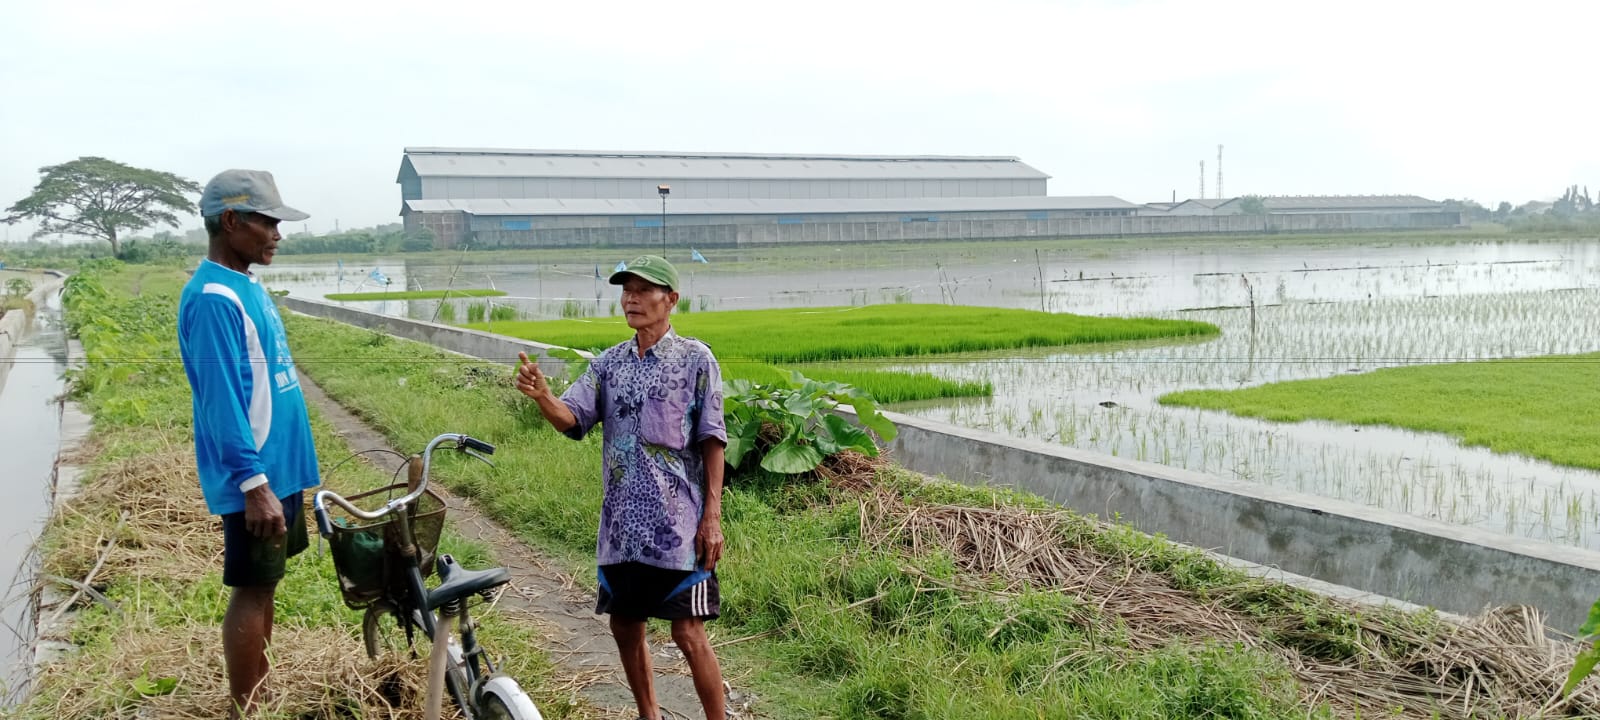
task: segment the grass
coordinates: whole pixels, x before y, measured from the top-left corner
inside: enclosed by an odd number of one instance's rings
[[[818,482],[745,474],[730,478],[724,508],[729,549],[722,567],[725,615],[711,627],[731,678],[760,697],[763,717],[875,720],[890,718],[1231,718],[1259,720],[1356,717],[1323,704],[1355,702],[1296,680],[1289,662],[1360,661],[1378,621],[1349,614],[1310,593],[1247,578],[1193,551],[1066,513],[1045,540],[1087,560],[1080,570],[1120,589],[1121,597],[1086,595],[1064,577],[1030,585],[970,570],[951,549],[915,549],[908,538],[883,535],[899,518],[873,518],[869,507]],[[600,500],[598,433],[577,444],[550,430],[531,403],[510,389],[510,369],[328,321],[293,316],[285,318],[302,372],[386,434],[392,446],[411,449],[441,431],[466,432],[498,444],[495,469],[455,462],[439,467],[441,483],[477,501],[510,531],[566,560],[579,575],[591,568]],[[58,703],[95,699],[96,716],[131,716],[125,687],[140,672],[176,677],[172,664],[133,653],[126,637],[198,637],[215,629],[217,587],[208,567],[197,580],[191,563],[162,565],[161,553],[145,552],[149,567],[131,573],[140,590],[111,587],[127,607],[151,607],[137,624],[90,612],[80,631],[92,644],[88,661],[63,667],[25,717],[58,717]],[[99,434],[111,452],[139,467],[182,445],[188,398],[171,381],[182,370],[168,363],[145,365],[90,398],[91,409],[121,432]],[[1050,510],[1040,498],[931,482],[893,471],[881,477],[882,487],[912,505],[943,504],[977,509],[1043,513]],[[330,583],[302,564],[290,571],[307,584],[286,587],[279,618],[318,631],[323,644],[354,643]],[[1219,608],[1260,633],[1243,642],[1194,633],[1188,614],[1142,621],[1139,615],[1175,597],[1187,598],[1185,609]],[[90,555],[61,542],[53,556],[76,559],[53,567],[81,571]],[[1403,648],[1383,648],[1382,672],[1411,661]],[[108,508],[84,515],[79,528],[106,529]],[[1383,621],[1432,628],[1428,616],[1403,616]],[[137,312],[110,320],[130,323],[157,313]],[[1114,613],[1105,609],[1130,603],[1141,613]],[[72,534],[90,548],[97,536],[82,531]]]
[[[1485,447],[1497,452],[1516,453],[1564,465],[1600,470],[1600,353],[1380,369],[1364,374],[1284,382],[1236,390],[1199,390],[1171,393],[1160,397],[1161,404],[1219,410],[1275,422],[1298,422],[1315,419],[1360,425],[1386,425],[1410,430],[1444,433],[1467,445]]]
[[[1113,559],[1102,571],[1117,578],[1154,572],[1170,590],[1206,607],[1220,607],[1260,633],[1245,644],[1190,634],[1187,621],[1155,622],[1168,639],[1150,646],[1151,627],[1103,610],[1105,599],[1042,586],[1012,587],[964,570],[947,551],[916,552],[863,531],[864,510],[851,499],[816,483],[745,473],[730,478],[723,512],[729,548],[722,567],[725,615],[712,628],[731,675],[747,678],[771,717],[898,718],[1018,718],[1039,716],[1073,718],[1313,718],[1358,715],[1321,706],[1316,687],[1302,687],[1278,657],[1287,652],[1318,663],[1357,662],[1372,644],[1374,628],[1387,622],[1426,637],[1438,625],[1429,616],[1383,615],[1384,621],[1351,614],[1310,593],[1248,578],[1197,553],[1123,529],[1106,530],[1079,518],[1055,537],[1063,546]],[[499,444],[497,471],[466,466],[447,480],[520,537],[572,562],[575,576],[592,564],[600,498],[598,436],[575,443],[548,429],[534,406],[509,388],[510,369],[323,320],[292,316],[289,329],[305,372],[403,446],[445,430],[468,432]],[[973,508],[1013,507],[1042,513],[1050,508],[1039,498],[923,481],[903,473],[884,478],[912,503],[950,503]],[[1415,647],[1385,644],[1379,652],[1400,658]]]
[[[1218,333],[1215,325],[1177,320],[1102,318],[1006,309],[939,305],[890,304],[858,307],[710,312],[677,315],[672,322],[679,333],[706,341],[716,354],[728,379],[769,380],[794,368],[815,379],[850,383],[884,403],[956,397],[986,396],[992,392],[991,383],[972,380],[948,380],[925,373],[875,370],[884,360],[912,356],[1082,344],[1152,338],[1208,336]],[[569,347],[598,349],[618,343],[632,334],[624,318],[496,323],[493,332]]]
[[[707,312],[676,316],[672,322],[679,333],[706,341],[720,359],[788,363],[847,361],[1035,347],[1048,347],[1169,337],[1217,335],[1217,326],[1202,322],[1133,318],[1104,318],[1011,309],[943,305],[890,304],[852,307]],[[499,333],[570,347],[584,348],[610,346],[632,335],[623,317],[584,321],[562,320],[523,322],[496,326]]]
[[[935,577],[954,577],[949,559],[909,557],[862,541],[855,506],[811,507],[804,501],[821,487],[789,485],[766,477],[733,477],[724,505],[729,561],[722,566],[725,614],[715,629],[718,642],[772,631],[775,640],[741,643],[728,649],[733,673],[745,668],[768,681],[755,694],[783,700],[783,707],[765,707],[777,717],[889,718],[940,717],[989,718],[1032,717],[1033,708],[1080,706],[1127,718],[1183,717],[1211,691],[1226,699],[1212,717],[1306,718],[1276,661],[1259,652],[1227,647],[1177,645],[1153,654],[1136,653],[1119,641],[1115,623],[1081,625],[1054,592],[1029,595],[1038,616],[1025,628],[1009,630],[1016,607],[1010,598],[917,590],[904,565]],[[451,489],[475,498],[496,520],[525,539],[582,565],[592,563],[601,496],[599,434],[577,444],[549,429],[534,405],[511,389],[509,368],[468,360],[418,344],[318,319],[290,317],[289,330],[303,372],[404,447],[443,431],[466,432],[498,444],[497,469],[464,467],[452,475]],[[1075,654],[1082,656],[1047,675],[1049,666]],[[860,602],[888,591],[883,603]]]
[[[116,613],[94,603],[79,612],[71,627],[71,640],[81,647],[71,659],[44,669],[28,702],[11,710],[18,718],[219,717],[225,706],[219,630],[230,592],[221,584],[221,537],[197,492],[190,422],[190,397],[181,365],[169,360],[176,351],[176,336],[146,330],[174,324],[175,296],[186,277],[178,268],[140,267],[103,278],[109,300],[71,309],[82,329],[86,353],[128,355],[144,360],[134,372],[119,372],[117,362],[95,363],[76,377],[80,400],[96,418],[84,490],[51,520],[40,543],[44,571],[78,580],[87,576],[110,536],[112,549],[93,583],[121,608]],[[360,642],[360,614],[342,605],[329,555],[318,550],[313,536],[313,548],[292,559],[277,594],[273,696],[262,716],[272,718],[342,716],[337,709],[372,700],[373,676],[394,673],[413,686],[422,676],[422,662],[367,661]],[[510,661],[511,671],[547,707],[566,717],[566,696],[541,685],[549,679],[551,662],[539,649],[531,626],[490,612],[482,636]],[[348,493],[388,484],[389,477],[362,463],[348,463],[324,485]],[[313,408],[313,433],[324,473],[351,451]],[[464,541],[447,527],[441,547],[472,566],[492,561],[488,547]],[[139,679],[175,678],[177,686],[167,695],[144,698],[130,688]]]
[[[324,296],[327,300],[340,301],[401,300],[444,299],[452,297],[497,297],[507,295],[505,291],[489,289],[450,289],[448,290],[426,290],[383,292],[341,293],[331,293]]]

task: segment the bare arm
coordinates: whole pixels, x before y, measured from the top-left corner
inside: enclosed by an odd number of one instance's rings
[[[725,461],[725,448],[721,440],[713,436],[702,440],[701,447],[706,477],[706,482],[703,511],[696,537],[696,552],[702,559],[704,569],[713,570],[723,554],[724,540],[720,526],[721,506]]]
[[[559,432],[565,432],[577,425],[577,419],[570,409],[551,390],[545,377],[536,362],[531,361],[525,353],[519,353],[520,365],[515,380],[515,387],[526,396],[534,400],[547,421]]]

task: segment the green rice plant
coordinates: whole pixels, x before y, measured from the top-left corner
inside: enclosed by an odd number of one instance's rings
[[[468,326],[483,323],[487,312],[487,306],[483,303],[471,303],[467,306],[466,313]]]
[[[447,324],[454,324],[456,317],[455,305],[448,301],[442,301],[438,308],[438,319]]]
[[[515,321],[518,317],[518,313],[516,308],[512,306],[502,305],[493,305],[489,314],[490,321],[497,322]]]
[[[680,317],[673,324],[682,334],[695,336],[711,344],[721,356],[783,363],[831,361],[867,358],[887,358],[1032,347],[1049,347],[1155,338],[1215,336],[1219,331],[1214,324],[1180,320],[1101,318],[1057,313],[977,307],[908,304],[798,310],[791,309],[713,312]],[[615,344],[632,334],[622,319],[583,322],[555,321],[524,322],[497,328],[500,333],[571,347]]]
[[[326,299],[336,301],[408,300],[429,299],[444,299],[454,297],[495,297],[507,295],[505,291],[489,289],[450,289],[448,290],[422,290],[385,292],[333,293],[323,295]]]
[[[676,310],[678,314],[688,314],[694,309],[690,298],[685,296],[680,298],[676,305]]]
[[[1465,445],[1486,447],[1496,452],[1515,453],[1574,467],[1600,469],[1600,424],[1583,421],[1600,402],[1600,384],[1595,383],[1593,367],[1600,359],[1600,353],[1392,368],[1331,378],[1290,381],[1237,390],[1201,390],[1170,393],[1159,398],[1163,405],[1215,409],[1274,422],[1296,422],[1317,419],[1361,425],[1385,425],[1417,431],[1440,432],[1457,438]]]
[[[586,305],[580,301],[575,299],[567,299],[562,305],[560,311],[561,318],[580,318],[585,317],[589,314]],[[582,347],[585,345],[577,345],[573,347]],[[500,332],[504,333],[506,331],[502,328]]]

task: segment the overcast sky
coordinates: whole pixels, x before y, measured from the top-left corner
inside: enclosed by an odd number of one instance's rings
[[[288,202],[311,213],[313,232],[398,221],[398,164],[405,146],[464,146],[512,148],[1015,155],[1052,176],[1051,195],[1113,194],[1140,203],[1198,194],[1198,161],[1207,160],[1207,194],[1214,194],[1216,145],[1223,144],[1226,194],[1418,194],[1435,199],[1470,197],[1486,204],[1552,197],[1567,183],[1600,185],[1600,145],[1597,140],[1600,2],[1214,1],[1202,2],[937,2],[561,2],[282,0],[263,3],[2,0],[0,15],[0,208],[29,192],[41,167],[89,154],[178,173],[200,182],[227,166],[271,169]]]

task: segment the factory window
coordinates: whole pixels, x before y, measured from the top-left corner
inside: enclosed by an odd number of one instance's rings
[[[501,220],[501,226],[503,230],[531,230],[531,220]]]
[[[1026,215],[1027,220],[1048,220],[1048,212],[1044,211],[1029,211]]]
[[[777,221],[778,224],[801,224],[805,222],[805,218],[797,216],[788,216],[784,217],[779,217]]]
[[[937,216],[929,215],[909,215],[900,217],[901,222],[905,223],[916,222],[937,222],[938,220]]]
[[[662,219],[660,218],[650,217],[652,218],[636,218],[634,221],[634,227],[639,228],[653,228],[662,227]]]

